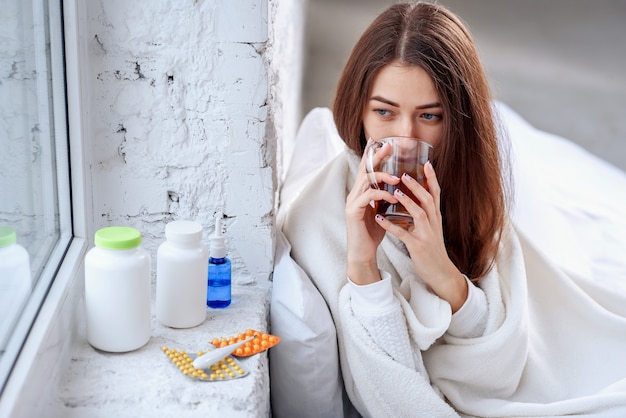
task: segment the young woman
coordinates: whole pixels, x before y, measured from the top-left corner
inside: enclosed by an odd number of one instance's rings
[[[456,16],[441,6],[425,3],[391,5],[368,27],[354,48],[339,81],[333,111],[337,131],[349,149],[326,166],[292,205],[282,228],[292,247],[291,255],[313,281],[327,303],[337,331],[342,374],[348,397],[363,416],[453,416],[459,413],[474,416],[542,416],[573,415],[622,416],[626,411],[626,294],[607,290],[584,278],[559,270],[515,230],[508,217],[506,145],[499,141],[489,88],[470,34]],[[417,137],[435,147],[432,161],[425,166],[427,189],[409,176],[394,177],[381,172],[373,173],[378,183],[403,184],[415,195],[415,200],[400,192],[391,193],[371,187],[363,153],[369,141],[389,136]],[[375,213],[370,201],[401,202],[413,217],[413,227],[405,230]]]

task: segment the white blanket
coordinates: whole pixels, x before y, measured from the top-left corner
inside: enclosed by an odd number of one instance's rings
[[[391,240],[385,238],[378,255],[379,265],[392,274],[411,337],[416,360],[426,368],[407,369],[388,356],[382,347],[377,347],[349,308],[350,288],[346,286],[344,205],[346,196],[353,184],[358,158],[346,150],[326,166],[308,185],[291,206],[282,230],[292,246],[291,255],[313,281],[326,301],[337,329],[341,367],[347,394],[362,415],[376,417],[439,417],[456,415],[444,398],[462,415],[486,417],[499,416],[555,416],[572,414],[581,416],[626,417],[626,293],[623,286],[626,276],[594,279],[586,269],[580,276],[545,257],[553,248],[537,250],[535,245],[512,227],[507,231],[494,270],[480,282],[489,302],[489,318],[485,336],[473,339],[458,339],[445,333],[450,321],[450,307],[430,292],[409,270],[410,262]]]

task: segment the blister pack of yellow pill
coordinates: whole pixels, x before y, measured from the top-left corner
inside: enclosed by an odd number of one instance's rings
[[[167,347],[161,348],[165,354],[176,367],[185,375],[192,379],[202,381],[223,381],[230,380],[246,376],[248,373],[237,360],[230,356],[230,352],[224,351],[219,351],[222,349],[209,350],[205,352],[189,353],[182,350],[171,349]]]

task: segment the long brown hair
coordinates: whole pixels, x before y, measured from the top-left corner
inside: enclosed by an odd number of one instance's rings
[[[477,281],[492,268],[505,222],[506,201],[501,157],[492,113],[489,86],[471,36],[459,18],[442,6],[425,3],[395,4],[383,11],[365,31],[354,47],[339,80],[333,107],[334,118],[338,131],[348,146],[361,156],[367,142],[363,132],[362,116],[373,80],[381,68],[396,60],[405,65],[422,67],[434,81],[443,109],[443,138],[436,150],[432,161],[441,187],[441,204],[444,237],[449,257],[461,271]]]

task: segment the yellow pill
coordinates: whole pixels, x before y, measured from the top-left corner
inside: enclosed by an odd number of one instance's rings
[[[243,375],[244,373],[244,371],[240,368],[238,369],[236,369],[238,374]]]
[[[198,351],[197,354],[197,356],[202,356],[204,354],[203,351]]]
[[[202,379],[207,379],[208,377],[208,375],[206,373],[202,373],[201,376]]]

